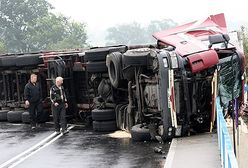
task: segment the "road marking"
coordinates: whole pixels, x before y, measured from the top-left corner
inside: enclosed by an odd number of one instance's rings
[[[171,168],[172,167],[172,163],[174,159],[175,152],[177,144],[177,140],[175,137],[172,141],[172,142],[169,149],[168,155],[167,155],[165,163],[164,168]]]
[[[62,133],[58,135],[54,132],[49,136],[35,145],[23,152],[9,160],[0,165],[0,168],[6,168],[4,167],[12,168],[16,166],[25,160],[29,157],[51,144],[62,136],[63,136]],[[75,126],[71,126],[67,129],[69,130],[73,128]]]
[[[0,168],[3,168],[19,158],[28,153],[32,151],[38,147],[42,144],[44,143],[53,137],[57,135],[56,134],[55,132],[53,133],[49,136],[35,145],[23,152],[9,160],[4,163],[0,165]]]

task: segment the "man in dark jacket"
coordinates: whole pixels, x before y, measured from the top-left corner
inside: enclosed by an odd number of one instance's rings
[[[52,104],[51,106],[52,110],[56,133],[59,134],[60,132],[60,128],[62,128],[62,134],[64,134],[68,133],[66,119],[66,108],[68,108],[67,100],[65,92],[63,86],[62,87],[63,82],[63,78],[61,77],[57,77],[56,80],[56,84],[50,88],[50,97]]]
[[[30,118],[31,122],[31,128],[34,129],[35,129],[36,125],[37,127],[39,123],[40,122],[43,108],[42,105],[42,94],[40,85],[37,82],[37,75],[33,73],[30,76],[30,80],[25,86],[24,93],[25,105],[29,110]]]

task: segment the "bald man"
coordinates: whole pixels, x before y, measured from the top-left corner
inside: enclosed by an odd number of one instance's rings
[[[64,134],[68,133],[66,119],[66,108],[68,108],[67,100],[65,92],[63,86],[63,78],[61,77],[57,77],[55,83],[55,85],[51,87],[50,92],[50,99],[52,103],[51,107],[52,109],[53,117],[55,126],[55,130],[58,135],[60,132],[60,128],[62,129],[61,133],[64,135]]]

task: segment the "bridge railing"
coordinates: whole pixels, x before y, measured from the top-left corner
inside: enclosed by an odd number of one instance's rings
[[[217,119],[217,124],[218,140],[218,144],[220,151],[221,155],[221,159],[222,167],[227,168],[238,168],[238,165],[237,160],[235,156],[230,137],[227,127],[225,119],[224,120],[222,109],[220,103],[220,99],[218,96],[216,100]]]

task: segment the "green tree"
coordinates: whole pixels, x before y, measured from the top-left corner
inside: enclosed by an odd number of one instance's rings
[[[39,18],[33,23],[29,25],[28,30],[27,38],[25,39],[25,43],[27,46],[28,50],[32,51],[37,50],[46,49],[50,48],[48,46],[52,44],[62,40],[65,35],[65,25],[67,21],[67,18],[63,18],[62,16],[57,16],[53,14],[49,14],[47,15]]]
[[[152,34],[153,34],[160,31],[168,29],[172,27],[174,27],[178,24],[177,23],[170,19],[164,19],[162,20],[155,20],[151,21],[149,25],[147,26],[146,31],[147,39],[149,42],[153,42],[154,40],[153,36],[152,38]]]
[[[53,49],[76,48],[80,48],[85,46],[87,37],[84,23],[79,23],[72,21],[68,18],[61,15],[56,15],[49,12],[50,9],[52,9],[51,5],[45,0],[0,0],[0,34],[1,38],[6,45],[9,52],[27,52],[41,50]]]
[[[27,38],[29,25],[34,23],[40,17],[46,16],[48,14],[48,10],[51,9],[51,5],[45,0],[1,0],[0,3],[0,33],[1,37],[6,45],[7,49],[12,52],[27,52],[28,48],[25,41]]]
[[[246,59],[246,63],[248,63],[248,38],[247,29],[243,26],[241,26],[241,35],[243,43],[243,48]],[[246,73],[248,73],[248,69],[246,65]],[[248,78],[246,78],[246,82],[248,82]]]
[[[44,17],[40,18],[39,18],[35,24],[30,26],[29,31],[29,35],[26,41],[26,44],[28,44],[30,50],[51,49],[56,49],[77,48],[82,48],[85,46],[87,37],[85,30],[85,24],[71,21],[67,18],[61,15],[57,16],[53,14],[50,14]]]
[[[69,49],[78,48],[82,48],[87,46],[86,42],[87,38],[87,35],[85,31],[85,24],[81,23],[73,22],[68,22],[68,24],[64,27],[65,29],[65,33],[63,39],[55,43],[50,44],[48,48],[51,49],[66,49],[71,48]]]
[[[137,44],[144,43],[144,31],[140,24],[136,22],[132,22],[134,23],[119,25],[115,27],[108,28],[107,31],[108,34],[106,38],[107,40],[107,44],[109,45],[122,44],[126,44],[128,45],[133,44]]]
[[[0,41],[0,54],[5,53],[7,51],[6,47],[4,43]]]
[[[247,30],[243,25],[241,28],[242,39],[243,41],[243,46],[244,52],[246,56],[246,60],[248,56],[248,37]]]
[[[142,27],[139,23],[135,22],[128,24],[118,25],[118,26],[107,29],[107,38],[106,36],[107,45],[114,44],[128,44],[126,45],[135,44],[139,44],[154,43],[155,41],[153,37],[152,36],[153,33],[163,30],[173,27],[177,25],[173,20],[169,19],[166,19],[162,20],[154,20],[149,23],[148,26],[144,26]]]

